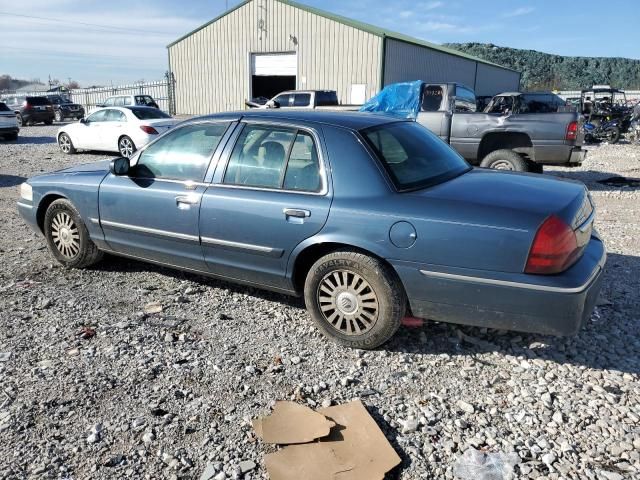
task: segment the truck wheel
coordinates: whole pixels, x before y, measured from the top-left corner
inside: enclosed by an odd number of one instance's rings
[[[63,122],[64,118],[61,111],[59,110],[58,109],[55,113],[55,121],[59,122]]]
[[[352,348],[373,349],[389,340],[398,329],[404,316],[407,302],[405,293],[400,281],[394,271],[387,265],[375,258],[354,251],[344,250],[334,252],[321,258],[312,266],[307,275],[304,290],[305,303],[313,320],[325,335],[340,344]]]
[[[497,150],[490,153],[482,160],[480,166],[484,168],[490,168],[494,169],[515,171],[522,172],[527,172],[529,169],[526,160],[519,154],[511,150],[504,149],[502,150]]]

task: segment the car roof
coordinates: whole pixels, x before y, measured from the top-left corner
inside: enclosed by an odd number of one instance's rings
[[[255,120],[265,120],[269,121],[278,120],[323,124],[355,130],[360,130],[385,124],[399,122],[408,120],[387,114],[358,112],[354,111],[327,111],[283,110],[267,110],[257,109],[242,111],[208,115],[193,118],[187,121],[224,120],[239,120],[245,118]]]

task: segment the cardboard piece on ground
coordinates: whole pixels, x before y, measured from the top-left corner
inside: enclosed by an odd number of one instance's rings
[[[253,425],[257,434],[264,442],[274,444],[301,444],[310,442],[316,439],[328,436],[331,429],[335,424],[324,416],[306,407],[293,402],[281,401],[276,402],[272,415],[254,421]]]
[[[301,445],[287,446],[278,452],[265,456],[265,463],[271,480],[382,480],[387,472],[399,464],[401,460],[387,440],[381,430],[360,401],[355,401],[347,404],[325,408],[317,411],[336,423],[329,436],[313,443]]]

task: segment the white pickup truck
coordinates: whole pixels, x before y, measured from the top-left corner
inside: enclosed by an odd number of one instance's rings
[[[312,109],[351,110],[356,110],[360,107],[356,105],[340,105],[336,91],[332,90],[295,90],[293,91],[286,91],[279,94],[270,100],[263,104],[253,101],[248,101],[244,103],[250,108],[273,109],[282,108],[303,109],[307,110]]]

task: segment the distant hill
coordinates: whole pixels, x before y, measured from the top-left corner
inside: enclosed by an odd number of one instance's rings
[[[446,46],[513,69],[522,72],[522,90],[578,90],[598,84],[609,84],[617,88],[634,89],[640,89],[640,61],[626,58],[560,56],[536,51],[502,47],[491,44],[473,43],[451,43]]]

